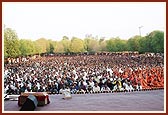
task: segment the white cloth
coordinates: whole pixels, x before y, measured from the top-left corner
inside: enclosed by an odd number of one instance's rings
[[[100,91],[100,87],[98,86],[94,86],[93,89],[94,92],[96,92]]]
[[[65,99],[66,98],[71,98],[72,97],[71,94],[70,89],[66,88],[68,89],[60,89],[60,93],[62,93]]]
[[[110,91],[110,89],[107,85],[107,87],[103,87],[102,86],[101,91]]]
[[[123,83],[124,87],[125,85],[125,90],[130,91],[134,90],[135,89],[131,86],[133,85],[128,85],[127,83]]]
[[[141,85],[137,85],[136,88],[138,90],[142,90],[142,86]]]

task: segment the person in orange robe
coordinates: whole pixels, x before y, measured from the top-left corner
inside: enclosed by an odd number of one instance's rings
[[[152,85],[157,88],[161,88],[163,86],[161,84],[157,78],[156,74],[155,77],[152,81]]]
[[[139,76],[142,88],[143,89],[150,89],[150,85],[149,87],[146,80],[146,77],[143,77],[142,72],[140,74],[140,78]]]
[[[162,89],[164,86],[164,77],[160,74],[162,73],[158,73],[157,75],[158,81]]]
[[[147,85],[150,86],[151,86],[152,78],[148,73],[146,76]]]

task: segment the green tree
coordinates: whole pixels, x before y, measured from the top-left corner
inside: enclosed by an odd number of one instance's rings
[[[57,42],[59,43],[55,43],[56,45],[54,46],[56,46],[54,50],[55,53],[66,53],[64,51],[64,47],[61,41]]]
[[[41,53],[47,53],[47,50],[49,50],[49,41],[44,38],[41,38],[35,41],[36,43],[35,43],[37,48],[38,47],[40,49],[38,50],[39,52],[38,53],[41,54]],[[48,48],[48,49],[47,49]]]
[[[146,49],[148,49],[148,45],[147,41],[145,37],[141,37],[139,41],[139,53],[144,53],[149,51]]]
[[[113,39],[112,38],[106,41],[107,46],[106,44],[107,51],[112,52],[116,52],[116,45]]]
[[[98,50],[103,51],[107,51],[106,44],[107,46],[106,42],[107,43],[105,39],[103,38],[102,37],[99,41],[99,47],[100,49]]]
[[[126,42],[126,40],[122,40],[118,37],[114,39],[114,41],[116,45],[116,51],[120,51],[119,52],[123,51],[127,51]]]
[[[151,52],[158,53],[163,53],[164,51],[164,32],[160,31],[155,31],[151,32],[148,36],[148,38],[151,38],[151,46],[152,48]]]
[[[91,52],[98,52],[100,48],[99,43],[99,41],[97,39],[93,38],[92,38],[89,43],[88,45],[90,53]]]
[[[100,51],[100,49],[99,40],[93,37],[89,36],[89,37],[84,39],[85,46],[85,50],[89,52],[96,52]]]
[[[16,57],[20,55],[19,46],[19,40],[16,32],[10,28],[5,28],[4,31],[4,56],[7,57]]]
[[[64,50],[66,53],[69,52],[71,42],[67,36],[63,36],[63,39],[61,41],[64,48]]]
[[[49,43],[49,53],[54,53],[54,45],[51,43]]]
[[[81,39],[74,37],[73,37],[71,41],[70,48],[70,52],[77,53],[84,52],[85,50],[84,41]]]
[[[144,37],[142,37],[139,41],[140,46],[139,51],[141,53],[149,52],[158,53],[163,53],[164,51],[164,32],[160,31],[154,31],[152,32],[148,35]]]
[[[139,36],[135,36],[131,38],[127,41],[127,47],[129,51],[139,51],[140,46],[139,42],[141,37]]]
[[[84,45],[85,43],[84,47],[85,45],[85,49],[88,53],[89,51],[89,43],[91,39],[92,38],[88,38],[88,37],[84,39]]]
[[[20,47],[19,48],[22,56],[32,55],[36,53],[35,46],[36,45],[32,42],[34,41],[22,39],[18,42],[20,43]]]
[[[35,49],[35,54],[39,54],[39,56],[42,52],[42,50],[40,46],[39,48],[40,44],[37,42],[39,41],[35,41],[33,42]]]
[[[121,39],[117,37],[118,38],[112,38],[106,41],[107,45],[106,44],[107,51],[114,52],[126,51],[127,49],[126,45],[127,41],[125,40],[121,40]]]

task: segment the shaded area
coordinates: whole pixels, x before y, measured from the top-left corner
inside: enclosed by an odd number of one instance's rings
[[[67,100],[63,100],[62,97],[62,95],[49,95],[49,96],[51,103],[47,105],[38,107],[34,110],[37,111],[63,111],[164,111],[164,90],[153,90],[149,91],[144,91],[130,92],[110,93],[89,94],[74,94],[72,95],[72,99]],[[7,111],[19,111],[20,107],[17,105],[17,101],[4,101],[4,110]]]

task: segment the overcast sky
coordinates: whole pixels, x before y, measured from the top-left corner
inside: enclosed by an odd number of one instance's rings
[[[43,37],[47,39],[60,40],[63,36],[67,36],[70,38],[74,37],[85,38],[85,34],[92,34],[93,37],[98,36],[99,38],[102,37],[108,38],[113,37],[119,37],[122,39],[129,39],[129,38],[139,34],[139,26],[144,26],[140,29],[142,37],[154,30],[160,30],[164,31],[166,23],[166,2],[146,3],[147,2],[141,3],[117,3],[113,2],[99,3],[60,3],[56,2],[52,3],[51,2],[47,3],[27,3],[23,2],[23,3],[16,2],[12,3],[8,2],[3,2],[3,22],[6,26],[15,30],[17,34],[20,39],[30,39],[35,40]]]

